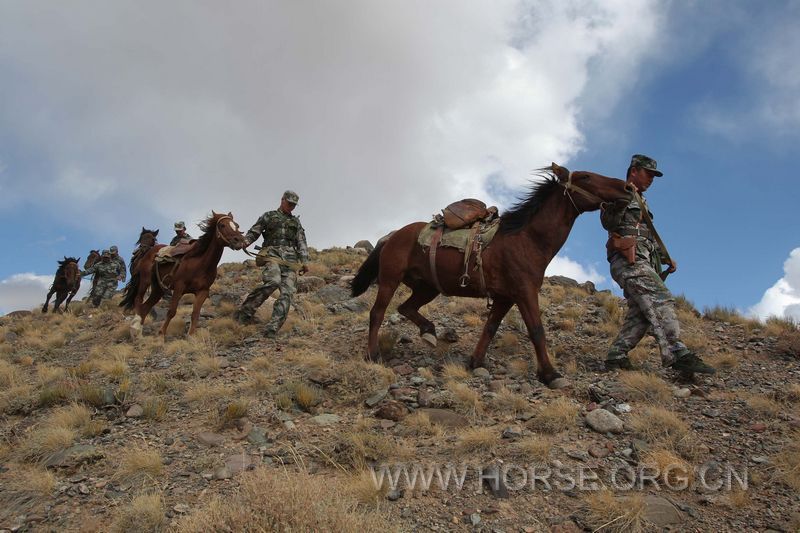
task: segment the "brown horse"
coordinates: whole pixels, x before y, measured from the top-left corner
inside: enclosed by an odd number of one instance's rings
[[[64,310],[67,310],[72,299],[79,290],[81,281],[79,264],[80,258],[64,257],[64,261],[58,261],[59,266],[55,275],[54,280],[47,295],[46,301],[42,308],[42,313],[47,313],[50,300],[53,294],[57,294],[54,303],[53,312],[59,312],[61,303],[64,302]]]
[[[190,336],[195,332],[201,308],[217,275],[217,267],[226,246],[236,250],[244,247],[245,239],[231,213],[221,214],[213,213],[200,226],[204,233],[177,262],[160,264],[156,262],[156,255],[166,245],[155,245],[143,255],[135,272],[126,286],[121,306],[129,310],[133,309],[140,319],[134,318],[132,327],[136,332],[140,331],[146,317],[154,305],[163,297],[165,287],[172,290],[173,294],[166,318],[160,330],[160,334],[165,337],[169,323],[176,313],[177,307],[182,295],[189,293],[195,295],[194,304],[189,332]],[[146,301],[142,302],[144,294],[150,286],[150,295]]]
[[[100,260],[101,256],[100,251],[91,249],[83,266],[83,270],[86,270],[92,266],[98,261]],[[94,292],[98,278],[92,274],[92,287],[89,295],[94,294]]]
[[[151,248],[157,244],[157,238],[159,230],[153,230],[142,227],[142,228],[130,261],[129,268],[131,275],[135,274],[139,259]]]
[[[473,276],[464,288],[459,283],[464,269],[462,252],[454,248],[440,248],[437,252],[436,273],[441,287],[447,295],[466,297],[487,297],[492,302],[487,320],[469,363],[471,368],[482,367],[488,345],[509,309],[516,303],[536,352],[538,378],[552,388],[561,388],[569,384],[555,369],[549,359],[540,313],[538,298],[546,267],[564,244],[578,215],[600,208],[604,202],[610,202],[631,195],[624,181],[584,171],[571,172],[553,163],[551,167],[540,170],[540,175],[546,180],[533,186],[530,194],[502,216],[497,234],[482,253],[482,260],[486,291],[481,291],[478,276]],[[425,223],[415,222],[395,231],[381,241],[361,266],[352,283],[352,296],[363,294],[376,278],[378,282],[377,297],[370,314],[367,360],[375,360],[378,356],[378,332],[391,299],[401,281],[413,290],[411,296],[398,307],[398,312],[418,326],[423,339],[435,345],[435,325],[419,313],[419,308],[430,302],[440,293],[432,276],[428,251],[418,244],[417,238]]]

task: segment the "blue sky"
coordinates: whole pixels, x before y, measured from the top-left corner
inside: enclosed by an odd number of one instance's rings
[[[499,2],[443,2],[350,2],[346,4],[243,1],[231,10],[211,4],[138,2],[75,2],[68,6],[15,2],[0,3],[0,239],[6,248],[0,263],[0,313],[38,304],[59,259],[66,254],[85,258],[88,250],[117,244],[126,260],[142,226],[161,228],[162,237],[170,235],[173,220],[185,219],[190,227],[213,209],[232,212],[244,227],[276,205],[283,189],[300,192],[299,213],[313,247],[344,245],[375,238],[409,221],[423,219],[460,197],[480,197],[505,208],[524,189],[532,169],[552,162],[622,178],[631,153],[645,153],[657,159],[665,174],[647,193],[657,225],[679,266],[668,285],[700,306],[726,305],[763,316],[783,313],[800,318],[800,249],[795,210],[800,188],[794,172],[800,122],[800,2],[503,1]],[[605,237],[596,213],[582,216],[551,270],[612,288],[605,258]],[[243,254],[229,253],[225,260],[243,260]]]

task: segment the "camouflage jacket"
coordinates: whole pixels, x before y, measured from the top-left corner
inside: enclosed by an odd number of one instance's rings
[[[94,275],[98,280],[102,280],[106,279],[115,281],[120,274],[119,269],[119,264],[112,260],[112,261],[105,262],[101,260],[96,263],[87,269],[81,272],[81,276]]]
[[[290,261],[298,261],[305,264],[308,260],[308,253],[305,233],[298,217],[291,214],[287,215],[280,210],[275,210],[264,213],[249,230],[246,235],[247,242],[252,243],[261,235],[264,240],[262,246],[274,249],[282,259]]]
[[[637,261],[642,259],[653,265],[655,271],[660,272],[661,259],[662,251],[650,234],[648,227],[642,216],[642,208],[635,196],[629,200],[620,200],[606,206],[601,212],[600,218],[602,226],[611,234],[618,233],[629,236],[636,233],[638,228],[644,235],[636,236],[637,243],[636,252]],[[639,195],[652,221],[654,217],[643,196]],[[609,261],[613,261],[613,257],[609,257]]]
[[[175,235],[170,242],[170,246],[174,246],[180,243],[187,243],[193,239],[188,233],[184,233],[184,235],[183,236]]]
[[[124,260],[121,256],[117,255],[118,256],[112,256],[111,262],[117,264],[121,279],[122,282],[126,281],[127,266]]]

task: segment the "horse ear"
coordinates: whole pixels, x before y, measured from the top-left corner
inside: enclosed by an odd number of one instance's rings
[[[227,216],[233,218],[232,212],[228,212]]]
[[[569,175],[569,171],[568,169],[557,164],[553,162],[551,165],[551,169],[553,173],[557,176],[559,180],[563,181],[567,179]]]
[[[146,231],[145,227],[142,227],[142,231],[140,232],[144,233]]]
[[[160,230],[155,230],[154,234],[153,232],[154,237],[157,236]]]
[[[81,258],[79,258],[81,257],[77,258],[76,263],[80,263]]]
[[[212,217],[216,217],[217,215],[217,214],[212,208]]]

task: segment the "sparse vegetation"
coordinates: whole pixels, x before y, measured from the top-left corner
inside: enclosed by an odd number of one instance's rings
[[[670,387],[657,375],[640,372],[624,372],[619,376],[620,381],[624,386],[627,392],[628,396],[631,400],[639,400],[655,404],[662,404],[668,401],[672,396]]]
[[[646,523],[644,516],[645,506],[643,496],[639,494],[623,497],[617,497],[609,490],[591,491],[584,500],[584,508],[586,521],[593,531],[615,533],[639,533],[645,531]]]
[[[529,425],[533,430],[551,434],[564,431],[575,425],[577,415],[580,407],[570,399],[564,397],[560,397],[537,408],[535,416],[530,420]]]

